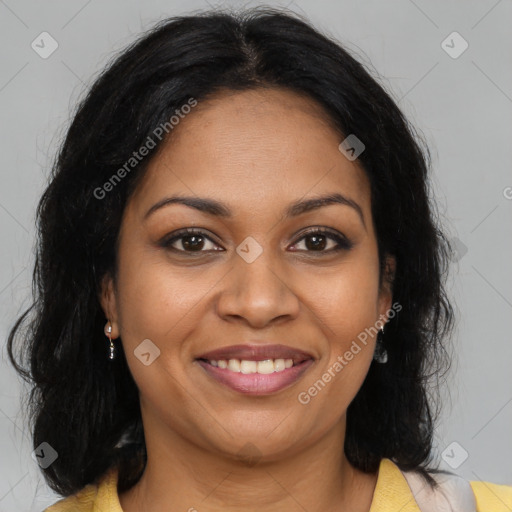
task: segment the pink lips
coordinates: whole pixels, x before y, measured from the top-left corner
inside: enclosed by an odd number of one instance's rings
[[[206,372],[209,376],[224,385],[238,392],[253,395],[266,395],[277,392],[290,386],[299,379],[314,362],[313,356],[303,351],[282,345],[237,345],[222,348],[204,354],[197,358],[198,363]],[[228,360],[231,359],[259,361],[269,359],[292,359],[294,363],[293,367],[269,374],[254,373],[250,374],[237,373],[230,370],[212,366],[208,361],[215,360]]]

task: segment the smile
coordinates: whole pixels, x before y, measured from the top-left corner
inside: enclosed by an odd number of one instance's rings
[[[197,359],[198,364],[203,368],[209,377],[237,392],[253,395],[265,395],[275,393],[289,387],[299,380],[313,363],[314,359],[307,359],[294,364],[293,359],[269,359],[257,361],[232,359],[226,360],[213,360]]]

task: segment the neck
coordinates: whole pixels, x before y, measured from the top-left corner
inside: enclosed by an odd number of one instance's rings
[[[227,512],[243,510],[247,512],[276,512],[284,510],[301,512],[334,511],[369,512],[377,474],[366,474],[357,470],[349,463],[344,454],[345,418],[333,428],[309,445],[272,460],[258,458],[256,449],[248,443],[245,461],[200,447],[162,424],[152,424],[152,436],[146,436],[147,460],[145,471],[137,484],[119,496],[120,502],[124,512],[147,510],[172,512],[176,511]]]

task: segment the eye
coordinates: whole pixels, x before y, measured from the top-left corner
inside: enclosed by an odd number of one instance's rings
[[[212,240],[206,235],[203,231],[191,228],[187,228],[180,231],[170,238],[164,240],[161,245],[166,248],[170,248],[180,252],[205,252],[203,249],[207,243],[213,244]],[[178,247],[174,247],[175,243]],[[220,249],[212,249],[216,251]]]
[[[299,251],[325,253],[329,253],[338,251],[351,249],[354,245],[347,238],[339,233],[323,228],[315,228],[302,235],[302,237],[294,245],[300,245],[304,240],[304,245],[305,249],[292,249],[293,252]],[[197,252],[222,251],[225,249],[219,249],[217,245],[202,231],[198,229],[186,228],[176,233],[170,238],[164,239],[159,245],[180,252]],[[332,244],[329,248],[329,240]],[[209,248],[207,244],[211,244]]]
[[[348,250],[353,247],[353,243],[349,241],[346,237],[336,232],[333,232],[324,228],[316,228],[309,231],[300,238],[298,242],[300,243],[303,241],[306,248],[306,252],[312,252],[329,253],[344,250]],[[336,243],[331,243],[331,247],[327,248],[329,244],[329,240]]]

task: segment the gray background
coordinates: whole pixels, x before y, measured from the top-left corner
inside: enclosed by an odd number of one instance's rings
[[[445,392],[445,408],[436,435],[436,449],[442,467],[454,470],[464,478],[512,484],[512,381],[511,376],[512,346],[510,334],[512,311],[512,174],[510,170],[512,147],[512,70],[510,66],[512,6],[511,0],[454,1],[398,0],[378,1],[290,0],[265,5],[284,6],[306,15],[318,28],[333,35],[386,78],[382,81],[411,120],[423,133],[432,148],[435,192],[450,237],[460,239],[448,288],[457,305],[458,323],[453,342],[456,357]],[[83,92],[111,56],[162,17],[217,5],[239,5],[243,2],[170,1],[74,0],[28,1],[0,0],[0,94],[2,154],[0,200],[1,249],[0,256],[0,327],[2,338],[0,417],[0,511],[40,510],[58,498],[48,489],[32,456],[29,435],[19,402],[24,388],[6,361],[5,338],[17,314],[29,304],[30,282],[33,259],[35,206],[44,185],[54,152],[68,125],[70,112]],[[44,30],[50,33],[60,46],[51,56],[43,60],[30,45]],[[455,30],[470,44],[458,58],[452,58],[440,44]],[[452,53],[462,48],[460,39],[448,38]]]

